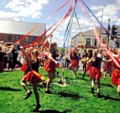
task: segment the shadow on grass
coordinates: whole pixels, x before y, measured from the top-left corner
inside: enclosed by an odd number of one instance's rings
[[[101,83],[101,85],[113,88],[114,87],[110,84]]]
[[[84,76],[84,78],[79,78],[82,80],[87,81],[91,81],[91,79]]]
[[[104,100],[109,100],[120,101],[120,99],[119,98],[115,98],[111,97],[108,95],[101,95],[100,98],[104,98]]]
[[[61,96],[59,97],[65,97],[63,98],[68,97],[69,97],[75,100],[79,100],[77,99],[84,98],[78,95],[79,94],[69,93],[64,92],[60,92],[57,94]]]
[[[111,97],[109,95],[105,96],[106,95],[101,95],[105,100],[109,100],[120,101],[120,99]]]
[[[69,111],[67,110],[62,112],[55,110],[42,110],[44,111],[39,111],[39,113],[67,113]]]
[[[11,91],[23,91],[19,89],[15,89],[10,87],[0,87],[0,90]]]

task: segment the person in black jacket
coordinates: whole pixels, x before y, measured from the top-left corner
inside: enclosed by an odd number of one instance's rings
[[[15,65],[19,62],[17,60],[18,54],[17,50],[14,48],[12,51],[12,67],[11,65],[12,71],[15,67]]]

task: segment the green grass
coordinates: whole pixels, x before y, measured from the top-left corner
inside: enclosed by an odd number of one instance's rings
[[[96,92],[97,86],[95,86],[95,93],[93,96],[91,93],[91,82],[89,77],[87,76],[86,75],[84,80],[80,79],[82,74],[82,73],[79,72],[77,78],[74,78],[72,72],[69,70],[65,70],[65,77],[70,81],[70,85],[69,85],[65,87],[58,86],[60,85],[51,84],[51,90],[54,94],[45,94],[45,89],[42,84],[41,82],[39,85],[39,91],[41,104],[42,106],[40,110],[40,113],[120,113],[120,99],[117,92],[115,87],[111,85],[111,79],[108,75],[106,80],[105,81],[102,77],[101,82],[101,90],[102,98],[98,98]],[[24,97],[26,93],[22,86],[20,85],[20,81],[22,77],[23,73],[20,71],[14,71],[12,72],[8,72],[0,73],[0,113],[31,113],[31,110],[35,108],[35,101],[34,94],[32,94],[30,98],[28,100],[24,100]],[[61,74],[59,74],[53,82],[57,82]],[[42,67],[40,71],[43,75],[47,74],[45,73]],[[29,87],[32,91],[32,87],[29,83]],[[61,72],[61,70],[58,71]]]

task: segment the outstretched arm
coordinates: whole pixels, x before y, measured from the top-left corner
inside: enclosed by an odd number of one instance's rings
[[[11,53],[14,47],[13,44],[8,52],[5,53],[8,55]]]
[[[24,50],[22,46],[20,47],[22,52],[25,57],[25,59],[32,63],[35,63],[37,61],[33,59],[29,57],[29,56]],[[33,48],[30,48],[29,51],[33,50]]]
[[[104,62],[111,62],[113,60],[111,59],[107,60],[101,60]]]

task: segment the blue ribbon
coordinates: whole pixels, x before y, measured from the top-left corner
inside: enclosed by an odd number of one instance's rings
[[[70,30],[70,26],[72,19],[72,15],[69,21],[64,35],[65,39],[63,46],[64,49],[65,47],[65,45],[67,41],[69,32]],[[72,14],[74,17],[75,7],[76,9],[77,0],[75,2],[75,6],[73,10]],[[66,38],[65,36],[66,34]]]

